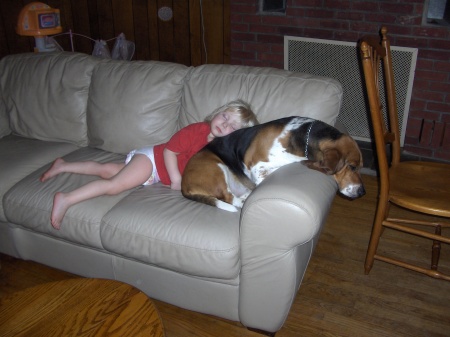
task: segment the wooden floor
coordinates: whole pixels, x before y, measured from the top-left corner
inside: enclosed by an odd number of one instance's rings
[[[275,336],[279,337],[294,336],[428,336],[450,336],[450,282],[433,279],[423,275],[377,261],[369,275],[364,275],[363,264],[375,209],[377,185],[375,176],[364,176],[368,194],[360,200],[350,201],[336,197],[329,217],[300,289],[285,324]],[[241,324],[181,309],[161,302],[155,301],[165,327],[167,337],[208,336],[214,337],[251,336],[262,336],[247,330]],[[75,276],[34,263],[15,259],[0,254],[0,296],[41,283]],[[428,264],[431,242],[421,241],[416,237],[409,238],[394,232],[386,230],[384,234],[385,242],[398,244],[392,249],[383,243],[382,248],[390,251],[394,254],[399,254],[401,249],[407,249],[409,260],[423,260],[424,265]],[[443,270],[450,271],[450,249],[446,245],[441,253]]]

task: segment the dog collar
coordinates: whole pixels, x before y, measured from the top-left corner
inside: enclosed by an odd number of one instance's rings
[[[309,139],[311,130],[315,122],[314,120],[310,125],[307,132],[306,139],[305,152],[305,156],[308,160],[308,155]]]

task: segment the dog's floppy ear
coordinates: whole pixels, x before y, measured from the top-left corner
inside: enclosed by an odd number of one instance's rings
[[[308,168],[316,170],[328,175],[332,175],[339,171],[343,166],[342,156],[338,150],[333,148],[334,149],[326,149],[317,157],[321,157],[316,161],[310,161],[312,160],[303,161],[302,164],[306,165]]]

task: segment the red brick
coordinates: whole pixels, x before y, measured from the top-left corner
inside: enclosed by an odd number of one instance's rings
[[[257,37],[257,41],[261,43],[279,43],[283,44],[284,42],[284,37],[282,36],[277,36],[265,34],[258,34]]]
[[[442,142],[442,147],[446,149],[446,150],[450,150],[450,124],[446,124],[446,125]]]
[[[420,111],[424,110],[426,105],[426,101],[415,99],[415,95],[414,93],[410,104],[410,110],[413,111]]]
[[[260,60],[264,61],[268,61],[278,63],[283,63],[284,61],[283,55],[267,53],[261,53],[258,58]]]
[[[415,92],[415,97],[416,99],[420,99],[428,101],[440,102],[444,102],[445,96],[445,94],[444,93],[432,91],[419,90]]]
[[[436,112],[432,112],[424,110],[414,110],[410,109],[409,117],[414,117],[419,119],[428,120],[439,120],[440,114],[441,113]]]
[[[434,148],[439,148],[442,144],[442,142],[444,134],[444,128],[445,124],[441,122],[435,122],[434,127],[433,133],[430,146],[431,145]]]
[[[289,27],[280,27],[279,31],[281,36],[283,36],[283,40],[284,38],[284,36],[304,36],[304,30],[303,28]]]
[[[376,1],[354,1],[352,5],[352,9],[355,10],[369,12],[375,12],[379,11],[379,3]]]
[[[392,24],[396,23],[398,17],[394,14],[378,13],[366,13],[365,16],[365,21],[372,22],[376,22],[379,24]]]
[[[397,37],[395,40],[395,46],[409,47],[416,48],[428,48],[428,39],[421,37],[420,38],[416,37],[400,36],[402,37]]]
[[[244,24],[234,24],[233,27],[233,31],[244,32],[249,32],[249,26],[250,25],[242,23]]]
[[[380,27],[380,25],[379,24],[371,23],[366,23],[359,21],[360,22],[355,22],[350,24],[350,30],[354,31],[359,32],[362,34],[375,34],[379,31]]]
[[[411,4],[406,4],[387,2],[389,3],[380,3],[380,10],[381,12],[390,13],[396,13],[404,15],[410,13],[410,14],[414,12],[414,6]]]
[[[321,7],[322,5],[322,0],[292,0],[292,6],[295,7]]]
[[[239,51],[237,52],[233,52],[233,57],[241,59],[252,60],[256,59],[256,54],[255,52],[251,52]]]
[[[331,9],[335,9],[339,11],[342,11],[350,9],[352,4],[351,1],[347,0],[325,0],[323,6],[324,8]]]
[[[442,40],[434,39],[430,39],[429,42],[429,47],[435,49],[450,50],[450,41],[448,40]]]
[[[289,27],[289,29],[296,29],[306,27],[311,27],[320,28],[321,24],[320,20],[309,18],[303,17],[299,17],[295,19],[295,22],[297,27]],[[281,29],[285,29],[288,27],[280,27],[280,31]]]
[[[321,39],[332,39],[333,37],[333,31],[327,30],[313,29],[305,28],[304,32],[304,36],[307,37],[311,37]]]
[[[450,104],[446,104],[442,103],[443,104],[432,102],[428,102],[427,105],[427,110],[440,112],[449,113],[450,113]]]
[[[246,3],[236,3],[236,1],[231,1],[230,8],[230,12],[233,13],[244,13],[251,14],[256,13],[257,9],[256,5],[249,4],[248,2]]]
[[[432,135],[433,131],[433,127],[434,125],[433,121],[424,121],[420,138],[420,145],[430,145]]]
[[[435,69],[434,64],[436,63],[432,60],[420,59],[418,59],[416,65],[416,69],[431,71]]]
[[[232,40],[237,41],[255,41],[256,39],[256,35],[254,34],[249,33],[245,33],[233,32],[232,30],[231,35]]]
[[[425,148],[409,145],[405,144],[404,148],[406,152],[420,156],[431,158],[433,157],[433,151],[434,150]]]
[[[305,15],[306,17],[321,18],[330,18],[334,17],[334,11],[327,10],[323,9],[309,9],[305,11]]]
[[[428,90],[430,87],[430,82],[429,80],[421,79],[416,77],[414,80],[413,89],[413,94],[415,97],[415,93],[419,90]]]
[[[419,0],[417,4],[415,4],[415,13],[413,14],[419,15],[417,16],[422,17],[424,10],[424,1],[422,0],[421,1]]]
[[[246,60],[240,59],[234,58],[236,57],[231,57],[230,62],[230,64],[235,65],[249,65]]]
[[[420,25],[422,21],[422,15],[398,15],[396,19],[396,23],[402,25]]]
[[[279,16],[263,16],[262,18],[262,22],[260,23],[267,25],[286,26],[292,25],[292,19],[291,17]]]
[[[450,83],[438,82],[430,82],[430,90],[446,93],[450,93]]]
[[[422,120],[420,119],[413,118],[409,118],[408,121],[405,135],[406,137],[417,138],[415,139],[419,138],[421,130],[422,124]]]
[[[448,38],[447,32],[447,28],[439,28],[420,26],[422,27],[415,27],[412,32],[414,36],[423,36],[431,38],[440,38],[444,39]]]
[[[232,58],[230,62],[233,65],[242,65],[259,67],[263,67],[268,66],[263,63],[263,62],[256,60],[249,60],[237,58]]]
[[[294,8],[290,6],[289,5],[286,9],[286,16],[291,17],[304,17],[305,15],[305,9],[303,8]]]
[[[273,53],[277,53],[284,54],[284,45],[271,45],[271,50]]]
[[[445,150],[439,151],[439,150],[435,152],[435,154],[434,158],[436,158],[436,159],[448,162],[450,162],[450,150],[444,151]]]
[[[272,50],[271,46],[267,44],[253,43],[246,43],[244,46],[244,51],[264,52],[269,52]]]
[[[388,30],[388,34],[390,37],[391,41],[391,45],[397,45],[393,42],[395,42],[397,37],[400,36],[415,36],[411,34],[412,30],[410,26],[396,25],[387,25]]]
[[[431,71],[422,70],[418,69],[420,70],[416,70],[416,76],[417,78],[430,80],[437,81],[446,81],[447,77],[448,77],[446,73]]]
[[[343,41],[352,42],[358,41],[359,38],[358,33],[346,31],[336,31],[338,32],[334,32],[334,39],[339,41]]]
[[[364,13],[358,12],[351,12],[347,11],[345,12],[339,12],[336,14],[336,18],[341,20],[345,20],[360,21],[364,20]]]
[[[264,33],[268,34],[272,33],[273,34],[277,34],[278,32],[278,28],[277,26],[259,25],[250,25],[249,30],[250,32],[255,33]]]
[[[230,16],[230,21],[234,24],[232,25],[243,22],[243,17],[245,16],[240,13],[239,14],[237,13],[231,13]]]
[[[339,30],[343,30],[348,31],[349,29],[349,23],[346,21],[327,20],[323,20],[320,24],[320,27],[326,29]]]
[[[435,63],[434,61],[435,69],[435,70],[440,71],[444,71],[450,73],[450,62],[436,61]],[[447,91],[450,92],[450,90]]]
[[[450,62],[450,51],[442,51],[426,49],[419,49],[419,57],[428,59],[432,59],[438,61],[445,61]]]
[[[404,141],[405,145],[405,151],[407,148],[409,144],[410,148],[412,146],[416,146],[418,143],[418,137],[410,138],[412,137],[405,137]]]

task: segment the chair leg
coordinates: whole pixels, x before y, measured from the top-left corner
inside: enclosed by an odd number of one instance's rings
[[[433,241],[432,250],[432,254],[431,269],[433,270],[437,270],[440,256],[441,244],[439,241],[435,240]],[[437,225],[439,226],[436,226],[435,233],[437,235],[441,235],[441,226]]]
[[[377,208],[376,212],[370,240],[366,257],[365,264],[365,275],[369,274],[369,273],[372,268],[380,239],[380,237],[384,229],[382,223],[386,218],[388,211],[389,206],[387,201],[385,201],[380,198]]]

